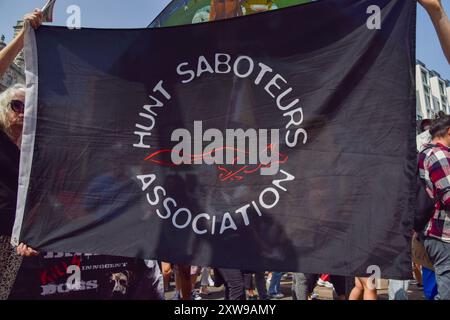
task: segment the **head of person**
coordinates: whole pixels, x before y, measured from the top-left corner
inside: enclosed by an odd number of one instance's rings
[[[442,143],[449,147],[450,147],[450,116],[441,111],[438,115],[431,123],[429,131],[433,141],[437,140]]]
[[[25,86],[21,84],[17,84],[12,86],[2,93],[0,95],[0,129],[7,134],[10,138],[14,140],[18,139],[21,134],[23,126],[24,111],[25,95]]]
[[[423,132],[429,130],[431,125],[431,120],[429,119],[425,119],[421,121],[420,125],[420,129],[421,131],[419,132]]]

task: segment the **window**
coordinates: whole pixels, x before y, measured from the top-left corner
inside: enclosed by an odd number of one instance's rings
[[[422,82],[426,85],[428,85],[428,77],[426,72],[422,70],[421,72],[422,78]]]
[[[9,87],[10,86],[13,84],[13,80],[14,80],[12,75],[9,72],[6,76],[5,84]]]
[[[433,102],[433,108],[435,111],[439,111],[440,109],[440,104],[439,100],[435,97],[433,96],[432,100]]]
[[[425,104],[427,109],[431,109],[431,107],[430,96],[426,94],[425,95]]]
[[[439,81],[439,85],[440,93],[443,97],[445,95],[444,86],[443,82]]]

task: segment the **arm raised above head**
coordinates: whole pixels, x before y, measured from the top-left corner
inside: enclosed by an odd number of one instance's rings
[[[13,62],[15,58],[23,48],[24,44],[25,26],[28,24],[36,30],[42,23],[42,13],[40,9],[35,9],[35,11],[24,16],[24,26],[17,36],[2,50],[0,52],[0,79],[9,67]]]
[[[428,13],[433,23],[437,33],[443,50],[448,62],[450,63],[450,22],[448,17],[442,5],[441,0],[418,0]]]

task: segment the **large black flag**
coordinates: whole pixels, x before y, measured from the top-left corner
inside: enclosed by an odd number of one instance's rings
[[[94,253],[251,270],[297,271],[346,275],[355,274],[364,275],[379,268],[384,277],[410,277],[410,232],[414,205],[415,99],[414,76],[415,1],[392,0],[324,0],[301,6],[224,21],[181,27],[135,30],[109,30],[44,27],[29,35],[26,48],[28,92],[21,164],[18,210],[13,239],[45,251]]]

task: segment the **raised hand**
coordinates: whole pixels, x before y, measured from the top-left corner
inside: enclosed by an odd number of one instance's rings
[[[40,9],[35,9],[34,12],[30,13],[25,15],[23,19],[24,21],[24,23],[30,23],[31,26],[35,29],[37,29],[42,23],[43,17],[42,13]]]

